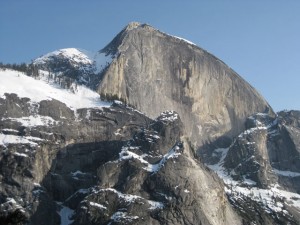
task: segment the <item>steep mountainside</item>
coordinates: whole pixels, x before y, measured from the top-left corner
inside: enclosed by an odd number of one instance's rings
[[[0,130],[0,177],[1,181],[0,196],[0,221],[18,219],[27,221],[32,224],[86,224],[196,224],[200,221],[206,224],[230,224],[234,221],[241,225],[241,219],[232,208],[224,192],[222,183],[202,165],[197,162],[183,133],[183,126],[178,114],[171,111],[162,113],[155,121],[140,113],[119,103],[111,105],[95,101],[91,108],[76,108],[76,101],[65,94],[64,103],[55,99],[55,85],[47,84],[42,80],[35,80],[17,72],[7,70],[0,72],[1,77],[6,79],[6,88],[0,99]],[[21,82],[25,84],[35,84],[31,88],[20,91],[17,84]],[[40,95],[40,85],[48,95]],[[78,93],[68,93],[79,98]],[[56,92],[65,91],[59,88]],[[83,97],[81,101],[87,101]]]
[[[116,96],[145,113],[152,118],[162,111],[171,109],[176,111],[180,114],[185,126],[188,135],[197,147],[202,147],[217,140],[222,136],[222,140],[233,137],[243,131],[245,118],[256,112],[265,112],[273,114],[270,106],[248,83],[221,61],[204,50],[191,43],[179,38],[165,34],[146,24],[131,23],[121,31],[111,43],[102,50],[103,53],[115,55],[115,59],[104,72],[97,90],[102,96],[109,95]]]
[[[296,225],[300,223],[300,111],[285,111],[275,114],[269,105],[248,83],[222,62],[194,44],[183,39],[163,33],[148,25],[130,23],[106,47],[94,54],[73,48],[57,50],[34,60],[30,66],[34,71],[31,76],[9,69],[0,69],[0,224],[57,225],[131,224],[238,225]]]

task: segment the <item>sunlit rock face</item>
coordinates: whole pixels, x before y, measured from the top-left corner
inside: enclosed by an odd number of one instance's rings
[[[226,137],[231,138],[241,132],[244,128],[244,123],[246,118],[256,112],[268,112],[272,114],[272,110],[264,98],[236,73],[220,60],[206,51],[187,41],[161,32],[148,25],[131,24],[120,32],[112,42],[101,51],[110,54],[114,54],[115,58],[102,75],[102,79],[98,87],[98,92],[103,96],[115,96],[134,106],[153,118],[163,110],[174,110],[179,113],[185,125],[186,133],[197,147],[204,147],[222,137],[218,144],[226,144]]]

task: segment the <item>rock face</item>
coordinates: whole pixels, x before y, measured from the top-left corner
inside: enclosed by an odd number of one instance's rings
[[[212,169],[215,170],[224,181],[227,187],[225,190],[230,200],[245,217],[252,218],[256,218],[260,224],[298,224],[300,219],[299,198],[299,187],[300,183],[299,162],[299,111],[287,111],[278,113],[277,117],[272,117],[267,114],[258,113],[248,118],[245,124],[246,130],[236,137],[228,149],[216,149],[213,153],[215,162],[208,166]],[[266,212],[266,208],[268,213],[259,214],[261,218],[257,218],[258,212]]]
[[[225,160],[224,166],[229,169],[233,169],[236,178],[240,178],[244,176],[256,182],[261,187],[266,188],[277,182],[285,187],[285,189],[295,191],[299,193],[300,163],[299,159],[300,155],[299,148],[300,147],[299,138],[300,133],[299,126],[300,116],[299,111],[283,111],[278,113],[277,117],[271,117],[266,114],[257,114],[248,118],[246,124],[246,130],[238,136],[229,148],[229,150]]]
[[[1,114],[0,129],[7,138],[18,138],[24,141],[16,142],[7,140],[1,146],[0,166],[1,189],[0,187],[2,217],[6,220],[19,214],[19,221],[26,221],[30,224],[66,224],[64,218],[69,215],[66,223],[79,224],[231,224],[241,224],[241,219],[229,203],[223,190],[223,185],[214,174],[208,171],[195,159],[183,132],[183,125],[177,113],[171,111],[163,113],[154,121],[136,111],[119,104],[115,104],[109,108],[95,109],[82,109],[77,111],[77,115],[62,103],[55,100],[41,102],[35,106],[31,106],[29,99],[20,99],[14,94],[7,94],[5,99],[0,99],[0,110]],[[45,123],[35,126],[29,122],[31,117],[41,119]],[[16,107],[24,110],[15,110]]]
[[[103,96],[115,96],[142,111],[152,118],[162,111],[172,109],[179,113],[185,125],[187,135],[197,147],[204,147],[205,144],[213,142],[222,137],[223,141],[227,137],[231,138],[240,133],[244,128],[245,118],[256,112],[272,112],[271,108],[263,98],[243,79],[220,60],[197,46],[182,39],[165,34],[148,25],[133,23],[124,28],[109,45],[104,48],[102,52],[115,55],[115,59],[103,73],[102,78],[97,90]]]

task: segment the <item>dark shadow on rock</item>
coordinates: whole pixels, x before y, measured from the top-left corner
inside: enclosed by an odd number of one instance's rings
[[[99,181],[96,176],[97,169],[105,163],[109,161],[117,159],[122,146],[125,144],[125,141],[101,141],[103,142],[86,143],[72,144],[65,147],[58,151],[49,171],[46,175],[41,183],[43,189],[36,190],[38,194],[36,196],[38,204],[37,204],[35,212],[31,218],[30,224],[33,225],[49,225],[60,224],[60,218],[58,213],[59,209],[59,205],[55,202],[67,203],[69,208],[70,206],[74,211],[77,206],[76,203],[79,203],[85,196],[84,194],[75,196],[80,198],[77,200],[70,200],[70,197],[80,190],[86,190],[96,185]]]

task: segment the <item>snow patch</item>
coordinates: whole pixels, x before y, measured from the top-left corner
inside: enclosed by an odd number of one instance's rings
[[[178,115],[175,111],[165,111],[161,113],[159,119],[159,120],[163,121],[166,121],[173,122],[177,120],[179,116]]]
[[[12,153],[17,156],[24,157],[26,158],[29,157],[27,154],[16,152]]]
[[[196,45],[196,44],[186,39],[179,37],[178,36],[170,35],[171,36],[181,41],[183,41],[191,45],[197,46]]]
[[[174,146],[169,152],[165,154],[159,162],[160,163],[154,164],[152,164],[145,160],[144,158],[149,155],[145,154],[141,155],[139,155],[129,150],[137,150],[140,148],[138,147],[122,147],[122,149],[120,153],[119,154],[120,157],[119,160],[128,160],[133,158],[139,160],[141,163],[146,165],[143,169],[149,172],[154,173],[158,172],[164,165],[165,164],[167,160],[176,158],[180,156],[182,154],[178,151],[181,149],[177,146]]]
[[[71,221],[71,216],[72,216],[74,212],[75,211],[65,206],[61,205],[62,208],[61,209],[58,213],[60,215],[61,221],[61,225],[68,225],[72,223],[73,221],[72,219]]]
[[[137,219],[140,217],[136,216],[129,216],[127,212],[118,212],[120,211],[116,212],[112,215],[110,219],[114,221],[115,222],[121,222],[125,220],[127,222],[132,222],[132,221]],[[110,222],[109,224],[111,224]]]
[[[148,200],[148,203],[151,205],[149,209],[152,210],[159,209],[163,209],[164,207],[163,203],[154,201]]]
[[[83,175],[87,174],[82,172],[78,170],[74,172],[71,172],[72,177],[73,176]]]
[[[35,142],[39,142],[44,140],[39,138],[28,136],[23,136],[9,135],[1,134],[0,132],[0,145],[5,146],[6,146],[10,144],[28,144],[32,146],[36,146],[39,145]]]
[[[38,115],[32,116],[32,115],[28,117],[14,118],[7,118],[9,119],[13,121],[14,121],[18,122],[22,124],[22,126],[28,127],[45,126],[51,126],[58,122],[59,121],[55,121],[53,118],[46,116],[42,116]]]
[[[106,210],[108,208],[106,207],[101,204],[93,202],[89,202],[90,205],[97,208]]]
[[[120,198],[126,202],[129,203],[133,203],[137,201],[138,200],[143,200],[147,201],[150,206],[149,210],[160,209],[164,208],[164,207],[163,203],[151,200],[148,200],[136,195],[126,194],[124,194],[112,188],[107,188],[105,189],[101,189],[98,191],[108,191],[116,193],[118,196],[118,198]]]
[[[2,129],[2,132],[8,132],[17,133],[20,131],[13,129]]]
[[[299,172],[285,171],[274,169],[273,170],[274,172],[279,175],[284,176],[292,177],[296,177],[300,176],[300,173]]]

